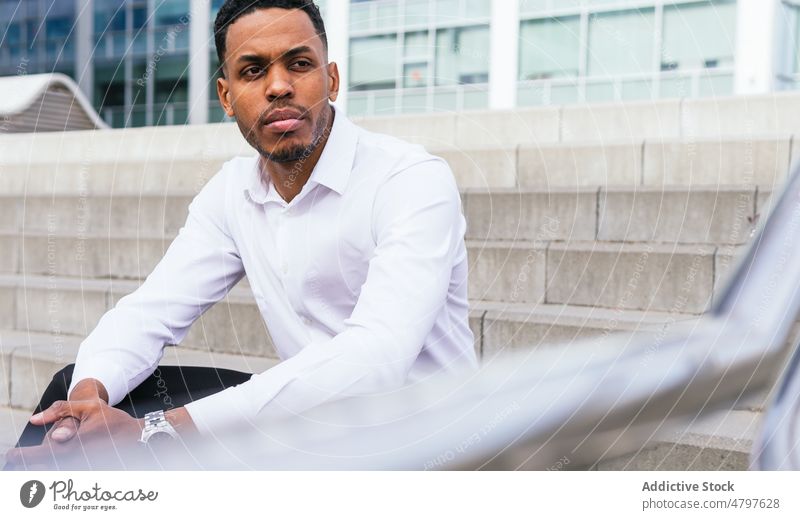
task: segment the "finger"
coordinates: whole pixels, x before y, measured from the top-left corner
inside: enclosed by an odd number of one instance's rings
[[[51,406],[39,413],[34,415],[30,419],[30,423],[37,425],[44,425],[66,417],[72,416],[80,419],[83,411],[85,407],[83,403],[79,401],[69,402],[71,401],[55,401]]]
[[[71,416],[59,420],[55,424],[50,433],[52,439],[57,442],[66,442],[73,438],[77,432],[81,422],[76,418]]]
[[[6,454],[7,463],[12,465],[18,468],[27,469],[43,464],[51,468],[54,467],[54,455],[51,447],[48,443],[37,446],[19,448],[11,448]]]

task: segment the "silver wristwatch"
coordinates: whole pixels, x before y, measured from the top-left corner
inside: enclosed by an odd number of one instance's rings
[[[141,435],[140,442],[146,444],[150,444],[155,441],[157,442],[163,439],[177,439],[179,436],[175,429],[166,419],[163,410],[147,413],[144,418],[145,425]]]

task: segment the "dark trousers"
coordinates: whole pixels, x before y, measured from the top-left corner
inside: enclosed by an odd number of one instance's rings
[[[166,410],[182,406],[190,402],[213,394],[232,386],[248,381],[253,374],[218,368],[172,366],[159,366],[154,373],[128,394],[114,407],[120,409],[137,418],[143,418],[146,413],[159,410]],[[44,392],[39,404],[34,410],[34,414],[46,409],[56,401],[67,399],[67,392],[71,383],[74,364],[70,364],[55,374],[51,382]],[[38,426],[28,423],[22,433],[16,447],[40,445],[52,425]]]

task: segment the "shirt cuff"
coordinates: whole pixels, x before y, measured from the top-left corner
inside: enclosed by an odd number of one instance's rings
[[[109,406],[113,406],[120,402],[129,393],[128,384],[128,377],[121,368],[104,361],[96,360],[89,360],[76,363],[73,372],[69,389],[67,395],[69,396],[76,385],[81,381],[85,379],[95,379],[101,382],[107,391],[109,400],[108,402]]]
[[[223,432],[243,423],[252,423],[254,415],[246,397],[237,385],[200,399],[187,403],[184,407],[191,417],[200,434],[204,436],[212,436]]]

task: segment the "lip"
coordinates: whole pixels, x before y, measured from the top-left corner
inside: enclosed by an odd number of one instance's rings
[[[283,133],[296,130],[301,126],[303,118],[302,114],[296,110],[290,109],[276,109],[266,119],[265,125],[270,131]]]
[[[303,122],[303,118],[289,118],[274,121],[266,125],[266,128],[274,132],[281,133],[297,130],[302,126]]]

